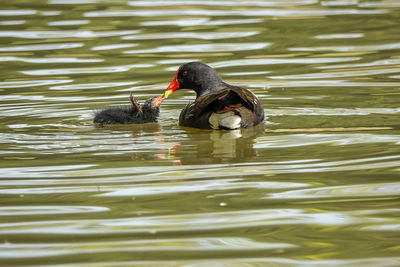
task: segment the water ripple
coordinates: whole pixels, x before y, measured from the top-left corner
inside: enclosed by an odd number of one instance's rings
[[[59,21],[52,21],[47,24],[50,26],[63,26],[80,25],[89,24],[90,22],[90,20],[61,20]]]
[[[0,233],[15,234],[25,234],[34,233],[40,231],[41,234],[82,234],[129,233],[170,232],[203,231],[217,229],[219,230],[224,229],[258,227],[266,227],[288,225],[308,225],[310,224],[320,226],[340,226],[358,224],[365,224],[386,221],[382,219],[371,216],[400,210],[360,210],[349,212],[318,212],[306,211],[298,209],[249,209],[238,211],[206,212],[200,212],[193,214],[184,214],[180,215],[176,214],[156,216],[142,216],[129,218],[92,220],[70,220],[42,221],[7,223],[0,223]],[[59,231],[62,227],[63,231]]]
[[[187,260],[182,259],[172,260],[157,260],[153,259],[149,260],[114,261],[102,261],[87,263],[80,263],[79,266],[86,267],[97,267],[107,264],[111,266],[129,266],[127,267],[136,266],[166,267],[187,266],[193,267],[214,266],[228,267],[235,266],[273,266],[282,267],[307,266],[318,267],[322,266],[343,267],[359,266],[368,267],[394,267],[400,265],[400,257],[393,256],[391,257],[366,257],[359,259],[308,259],[296,259],[281,257],[274,257],[250,257],[242,258],[238,257],[234,258],[222,259],[217,258],[209,259],[205,257]],[[53,267],[74,267],[74,264],[52,264]]]
[[[217,52],[234,51],[238,51],[263,49],[270,45],[269,43],[211,43],[209,44],[202,44],[180,45],[176,45],[160,46],[156,48],[151,49],[133,50],[126,51],[123,53],[130,54],[153,53],[173,52],[175,53],[182,52],[190,52],[194,53],[199,52]]]
[[[25,24],[26,22],[26,20],[9,20],[7,21],[0,21],[0,25],[18,25]]]
[[[27,58],[10,56],[1,57],[0,55],[0,62],[8,62],[17,61],[29,63],[40,63],[38,64],[47,63],[87,63],[102,62],[105,60],[101,59],[83,59],[72,57],[57,57],[37,58]]]
[[[386,142],[389,143],[400,144],[400,136],[394,135],[361,134],[356,133],[352,134],[309,134],[293,134],[289,135],[269,136],[262,136],[257,139],[258,143],[254,145],[257,148],[275,147],[277,148],[288,147],[307,146],[319,144],[330,144],[338,146],[343,145],[359,144],[368,143],[382,143]],[[332,162],[335,166],[338,162],[334,163]]]
[[[39,14],[43,16],[57,16],[63,13],[61,12],[63,11],[40,11]]]
[[[25,10],[21,9],[17,10],[13,10],[9,9],[10,10],[0,10],[0,16],[22,16],[38,14],[36,10],[31,10],[27,9]]]
[[[333,57],[331,58],[273,58],[251,59],[244,59],[236,60],[222,61],[211,63],[212,67],[217,68],[225,67],[242,66],[268,65],[283,64],[312,64],[331,63],[351,61],[356,61],[362,59],[358,57]]]
[[[400,64],[400,59],[395,58],[391,59],[393,58],[389,59],[379,60],[363,63],[343,64],[340,64],[328,66],[319,66],[315,68],[319,69],[323,69],[342,68],[354,68],[352,69],[363,67],[367,67],[378,66],[376,67],[388,66],[393,65],[394,67]]]
[[[32,87],[49,85],[60,84],[69,83],[74,81],[72,80],[63,80],[59,79],[57,80],[28,80],[16,81],[0,82],[0,88],[15,88]]]
[[[270,76],[271,79],[314,79],[312,80],[318,79],[344,77],[352,77],[369,76],[382,74],[393,73],[400,73],[400,67],[398,67],[394,68],[374,69],[356,70],[352,70],[332,72],[312,73],[302,74],[288,75],[274,76]]]
[[[141,25],[146,26],[158,26],[173,25],[185,27],[190,26],[211,26],[228,25],[241,24],[239,25],[258,23],[264,21],[261,19],[230,19],[214,20],[210,20],[210,18],[189,18],[185,19],[164,20],[148,21],[141,22]]]
[[[254,250],[268,250],[294,248],[295,245],[284,243],[275,243],[259,242],[246,238],[224,237],[202,237],[200,238],[173,238],[146,240],[118,241],[104,241],[72,243],[32,244],[0,244],[0,258],[40,257],[64,255],[104,253],[117,252],[139,252],[162,251],[180,252],[183,251],[223,251],[227,250],[234,251],[243,250],[247,251]]]
[[[266,7],[275,6],[294,6],[309,5],[318,3],[318,0],[287,0],[283,1],[279,0],[259,1],[244,1],[246,2],[238,1],[210,1],[204,0],[200,2],[191,0],[168,0],[162,1],[158,0],[150,2],[146,1],[141,1],[135,0],[137,1],[130,1],[127,3],[131,6],[147,7],[160,6],[171,6],[190,5],[194,5],[217,6],[268,6]]]
[[[139,30],[112,31],[96,31],[98,32],[87,30],[69,30],[47,31],[30,31],[24,30],[22,31],[0,31],[0,37],[12,37],[26,39],[53,39],[58,38],[56,39],[65,38],[96,38],[118,36],[136,34],[140,32]]]
[[[44,44],[26,45],[14,46],[4,47],[0,47],[0,52],[8,52],[27,51],[36,51],[51,50],[64,49],[68,49],[82,47],[85,45],[82,43],[55,43],[53,44]]]
[[[374,1],[362,2],[358,3],[359,8],[360,7],[367,8],[374,8],[381,7],[386,8],[393,7],[395,8],[400,7],[400,3],[396,0],[391,0],[387,1],[383,1],[385,2],[378,1]]]
[[[328,88],[347,87],[355,87],[353,88],[362,87],[400,87],[400,82],[373,82],[369,81],[365,82],[357,81],[353,81],[332,79],[310,80],[312,79],[305,80],[301,80],[293,79],[287,80],[281,79],[283,80],[265,80],[265,82],[255,82],[252,80],[248,81],[247,87],[262,88],[285,88],[308,87],[324,87]],[[335,110],[341,110],[343,111],[348,110],[349,115],[355,112],[354,110],[361,111],[365,109],[361,108],[350,110],[352,109],[340,109],[340,108],[328,110],[329,109],[320,109],[316,108],[317,111],[322,110],[318,113],[322,113],[322,114],[331,112],[335,113]],[[394,75],[389,78],[400,78],[400,75]],[[387,112],[384,110],[391,110],[389,109],[381,109],[381,112]],[[290,110],[287,114],[293,114]],[[393,112],[397,112],[396,107]],[[276,113],[273,109],[272,114]],[[300,113],[303,113],[299,107]],[[271,112],[269,108],[267,112]]]
[[[210,179],[202,181],[170,182],[166,183],[153,183],[145,185],[139,185],[137,184],[131,187],[124,185],[122,189],[117,187],[111,191],[100,195],[101,196],[132,196],[155,195],[184,192],[195,192],[213,190],[222,191],[229,190],[242,189],[242,190],[251,188],[260,189],[275,189],[303,187],[309,186],[309,184],[281,182],[248,182],[240,179],[208,180]]]
[[[279,193],[274,193],[270,194],[267,198],[287,199],[299,199],[310,198],[314,199],[333,198],[349,198],[372,197],[381,197],[400,196],[400,183],[377,183],[375,184],[363,184],[340,186],[332,186],[322,187],[307,189],[295,190],[287,191]]]
[[[269,116],[312,116],[316,115],[321,116],[342,116],[361,115],[361,116],[373,114],[395,114],[400,113],[400,108],[357,108],[353,109],[341,108],[326,109],[320,108],[299,108],[291,107],[289,108],[269,109],[265,109],[265,113]],[[394,138],[397,136],[393,136]]]
[[[97,46],[91,48],[91,50],[95,51],[110,50],[126,48],[135,47],[139,45],[137,44],[109,44],[105,45]]]
[[[108,66],[100,67],[74,68],[52,69],[43,69],[35,70],[19,71],[22,73],[28,75],[40,76],[45,75],[54,75],[77,74],[85,74],[104,73],[108,73],[125,72],[130,70],[133,68],[148,68],[154,66],[151,64],[135,64],[131,65],[127,65],[115,66],[106,67]]]
[[[101,82],[103,83],[99,83],[79,84],[72,84],[68,85],[54,86],[50,87],[51,90],[77,90],[96,89],[114,87],[127,86],[136,84],[139,82]]]
[[[100,168],[94,169],[89,166],[74,166],[76,170],[63,170],[64,166],[54,166],[55,170],[49,169],[48,170],[37,167],[11,168],[1,168],[4,183],[11,184],[4,179],[31,177],[45,179],[52,178],[66,178],[79,177],[81,182],[79,186],[73,186],[28,188],[0,188],[0,193],[7,194],[47,194],[65,192],[100,192],[107,192],[114,189],[121,190],[119,186],[113,187],[108,185],[101,187],[94,186],[92,182],[86,180],[83,178],[97,177],[96,183],[100,181],[105,184],[132,181],[132,174],[135,182],[162,181],[168,181],[168,183],[161,183],[159,187],[154,187],[154,191],[168,190],[167,184],[172,185],[171,179],[181,178],[187,181],[176,183],[177,189],[185,191],[196,190],[195,185],[203,185],[202,189],[207,188],[210,183],[216,186],[220,184],[221,190],[224,185],[234,188],[243,187],[252,188],[258,186],[280,187],[274,182],[239,182],[235,180],[217,180],[213,183],[208,177],[216,178],[250,177],[255,175],[305,173],[315,173],[377,169],[382,168],[400,168],[399,156],[387,156],[385,157],[378,157],[332,161],[327,162],[316,159],[309,159],[303,162],[294,163],[276,162],[244,165],[212,165],[208,168],[188,166],[175,167],[173,166],[159,167],[155,173],[153,168]],[[265,141],[261,140],[259,148],[274,148],[306,146],[312,144],[331,143],[331,140],[301,144],[297,143],[282,142],[278,139],[269,138]],[[282,187],[295,187],[308,186],[304,183],[290,183],[282,182]],[[50,146],[45,141],[37,142],[37,149],[43,151]],[[204,182],[186,182],[195,179],[208,179]],[[86,150],[79,146],[78,136],[74,144],[80,150]],[[134,189],[129,189],[128,192],[140,194]],[[115,176],[118,172],[119,176],[112,179],[108,176]],[[152,192],[153,188],[148,187],[148,192]],[[350,144],[344,140],[342,144]],[[33,148],[29,144],[27,148]],[[25,181],[28,185],[30,182]],[[88,186],[81,185],[88,184]]]
[[[316,39],[351,39],[364,37],[364,34],[362,33],[342,33],[338,34],[324,34],[315,36]]]
[[[46,173],[53,173],[52,178],[59,177],[63,177],[62,173],[58,173],[58,171],[63,171],[67,169],[72,170],[78,169],[82,171],[88,168],[96,166],[97,165],[92,164],[88,164],[86,165],[71,165],[49,166],[38,167],[20,168],[2,168],[4,176],[6,177],[13,178],[22,177],[31,177],[29,178],[41,177]]]
[[[359,0],[324,0],[326,1],[321,1],[321,5],[324,6],[340,6],[353,5],[357,5],[359,2]]]
[[[122,37],[122,39],[127,40],[141,40],[162,39],[189,38],[194,39],[211,40],[224,39],[235,38],[239,38],[253,36],[259,33],[259,31],[247,31],[245,32],[178,32],[156,33],[152,33],[136,35]]]
[[[338,15],[363,15],[384,14],[390,12],[387,10],[374,10],[352,9],[278,9],[256,9],[236,10],[222,10],[200,9],[154,9],[152,10],[127,10],[105,11],[91,11],[83,13],[85,17],[136,17],[134,16],[143,17],[155,17],[178,16],[253,16],[294,17],[302,16],[303,17]]]
[[[364,45],[342,46],[333,46],[311,47],[305,47],[293,48],[289,48],[290,51],[326,51],[347,52],[367,52],[384,50],[388,50],[399,49],[400,47],[400,43],[387,43],[383,44],[378,44]]]
[[[14,206],[0,207],[0,216],[19,216],[38,215],[73,214],[85,213],[102,212],[109,211],[109,209],[104,207],[84,206],[68,206],[59,205],[55,206]]]
[[[93,4],[98,4],[103,2],[107,2],[104,0],[49,0],[48,2],[49,4],[62,5],[76,5]]]

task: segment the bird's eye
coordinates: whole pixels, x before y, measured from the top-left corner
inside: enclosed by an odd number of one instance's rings
[[[184,71],[182,74],[183,77],[186,77],[188,73],[186,72],[188,71]]]

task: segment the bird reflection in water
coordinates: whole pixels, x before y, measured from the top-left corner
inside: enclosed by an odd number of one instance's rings
[[[186,133],[188,139],[184,139],[171,141],[165,134],[160,126],[156,123],[131,125],[132,135],[139,146],[143,146],[142,137],[147,135],[155,137],[153,142],[159,144],[160,148],[152,153],[145,153],[142,149],[132,153],[132,160],[138,161],[145,160],[149,162],[154,160],[154,164],[160,164],[160,160],[170,162],[173,166],[184,165],[212,164],[227,163],[233,163],[247,161],[257,156],[257,152],[254,148],[255,139],[259,136],[263,136],[265,132],[265,125],[261,124],[253,127],[227,131],[204,130],[185,127],[180,128]]]
[[[181,164],[186,165],[206,164],[229,163],[241,162],[252,159],[258,155],[254,147],[255,139],[265,134],[265,128],[264,123],[253,127],[227,131],[203,130],[188,128],[181,128],[185,130],[189,140],[182,141],[179,149],[175,147],[176,154],[175,156],[181,160]]]

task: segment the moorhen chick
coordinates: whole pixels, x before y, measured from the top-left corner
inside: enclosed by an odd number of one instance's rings
[[[105,124],[138,124],[150,122],[157,122],[158,117],[160,112],[160,105],[164,99],[164,95],[159,95],[161,96],[151,98],[145,101],[145,102],[141,108],[134,98],[131,93],[130,97],[130,101],[132,105],[128,107],[110,107],[96,112],[93,122],[104,125]]]
[[[262,104],[259,100],[252,92],[247,89],[225,83],[214,69],[207,65],[199,62],[192,62],[181,65],[177,71],[174,79],[164,93],[167,98],[170,94],[179,89],[190,89],[195,91],[197,95],[195,101],[187,105],[182,111],[179,118],[179,125],[197,128],[210,129],[225,129],[229,130],[250,127],[258,124],[264,120],[264,110]]]

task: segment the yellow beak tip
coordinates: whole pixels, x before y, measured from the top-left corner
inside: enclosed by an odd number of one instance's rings
[[[165,98],[168,98],[169,95],[172,94],[172,90],[167,90],[167,92],[166,90],[164,94]]]

